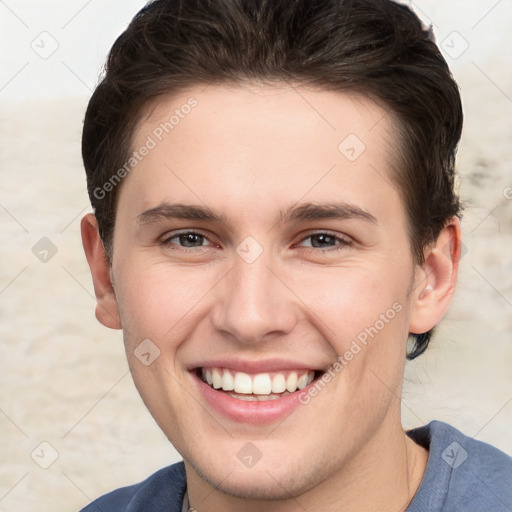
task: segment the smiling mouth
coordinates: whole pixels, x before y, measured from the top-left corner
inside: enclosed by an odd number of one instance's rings
[[[293,370],[252,374],[234,371],[226,368],[213,367],[209,368],[197,368],[197,375],[202,381],[217,391],[226,393],[233,398],[245,401],[265,401],[278,399],[303,389],[310,384],[321,373],[314,370]]]

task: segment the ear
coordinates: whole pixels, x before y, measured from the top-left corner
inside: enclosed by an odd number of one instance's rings
[[[81,230],[82,242],[86,257],[91,271],[95,293],[97,301],[96,310],[96,317],[100,323],[107,327],[114,329],[122,329],[115,293],[111,279],[111,266],[109,262],[102,242],[99,233],[97,221],[94,214],[90,213],[82,218],[81,223]]]
[[[424,264],[416,269],[414,287],[411,293],[411,310],[409,332],[420,334],[428,331],[438,324],[446,312],[454,295],[462,246],[460,220],[453,216],[440,233],[436,240],[426,249]]]

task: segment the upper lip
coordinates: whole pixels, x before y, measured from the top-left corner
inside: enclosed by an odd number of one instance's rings
[[[306,370],[323,371],[328,366],[317,366],[296,361],[281,359],[249,360],[238,358],[220,359],[201,361],[189,366],[189,370],[195,370],[198,368],[222,368],[249,373],[258,373],[275,372],[291,370]]]

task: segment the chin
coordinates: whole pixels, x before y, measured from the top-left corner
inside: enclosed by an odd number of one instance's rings
[[[325,477],[325,464],[316,469],[311,463],[301,464],[299,468],[283,467],[282,465],[278,468],[268,468],[264,466],[249,468],[237,468],[230,470],[227,474],[223,474],[216,468],[210,468],[206,470],[187,461],[199,476],[212,487],[222,493],[236,498],[249,500],[276,501],[298,497],[321,482]]]

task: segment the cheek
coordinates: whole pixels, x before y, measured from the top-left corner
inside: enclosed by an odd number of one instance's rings
[[[208,290],[212,288],[214,280],[211,273],[197,267],[177,268],[167,263],[142,261],[142,258],[131,258],[118,266],[116,278],[122,285],[116,291],[125,337],[129,343],[136,343],[138,339],[149,338],[159,346],[164,343],[169,344],[169,340],[182,338],[190,327],[190,319],[201,313],[202,300]]]
[[[322,275],[316,271],[309,274],[304,271],[297,283],[297,294],[325,324],[325,329],[341,343],[352,337],[356,337],[359,332],[376,323],[379,330],[383,330],[381,314],[387,326],[391,324],[391,320],[402,318],[398,310],[403,310],[405,297],[406,287],[405,283],[397,283],[389,278],[389,273],[361,267],[357,267],[332,269]]]
[[[397,406],[396,397],[401,395],[402,377],[408,326],[405,299],[405,285],[400,286],[369,270],[352,268],[337,272],[335,276],[312,279],[304,283],[303,294],[309,287],[309,304],[314,313],[312,320],[335,352],[337,360],[331,367],[334,378],[329,385],[337,397],[336,405],[332,404],[331,429],[338,429],[340,420],[345,426],[367,424],[370,418],[383,418],[393,403]]]
[[[317,271],[309,273],[304,272],[296,283],[297,294],[307,306],[304,310],[309,316],[309,320],[323,336],[335,353],[341,361],[344,386],[361,395],[362,389],[356,389],[365,382],[364,389],[376,391],[382,387],[375,376],[368,369],[374,371],[392,387],[396,387],[404,357],[408,330],[407,279],[405,275],[394,271],[391,265],[386,272],[382,267],[354,265],[346,268],[326,269],[322,275]]]

